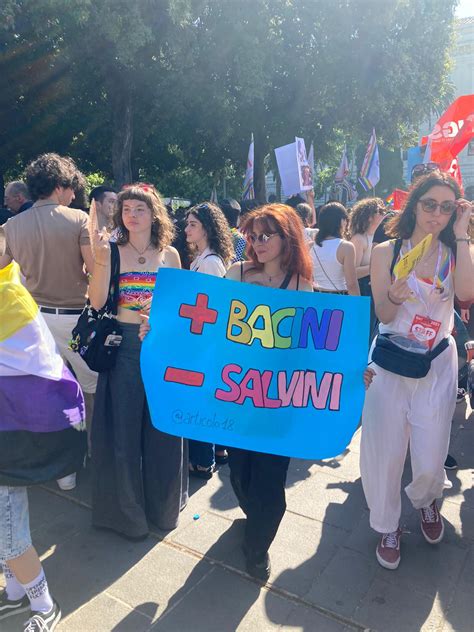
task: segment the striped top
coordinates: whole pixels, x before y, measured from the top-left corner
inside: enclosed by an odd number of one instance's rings
[[[156,273],[144,271],[128,271],[130,272],[121,273],[119,279],[119,307],[137,311],[141,310],[144,302],[152,298],[156,280]]]

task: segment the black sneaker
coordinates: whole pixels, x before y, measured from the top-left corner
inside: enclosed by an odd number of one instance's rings
[[[21,599],[17,600],[9,600],[5,589],[0,594],[0,620],[4,619],[9,617],[29,610],[30,608],[30,603],[28,598],[25,594]]]
[[[263,557],[258,558],[253,556],[246,556],[246,569],[249,575],[261,581],[265,582],[269,579],[271,572],[271,567],[269,555],[267,552]]]
[[[41,612],[31,612],[31,616],[29,620],[25,622],[25,626],[23,632],[51,632],[55,629],[61,618],[61,611],[57,602],[53,598],[53,606],[50,611],[45,613]]]
[[[444,464],[444,469],[449,470],[454,470],[458,468],[458,464],[456,460],[452,456],[448,454]]]

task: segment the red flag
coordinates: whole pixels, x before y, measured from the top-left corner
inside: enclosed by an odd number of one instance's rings
[[[432,142],[431,151],[431,161],[436,162],[443,170],[449,170],[453,159],[465,145],[472,138],[469,134],[472,128],[471,115],[474,115],[474,94],[461,96],[450,105],[437,122],[429,136]],[[468,125],[465,132],[458,138],[458,134],[461,132],[467,121]],[[421,141],[421,145],[427,144],[428,137],[423,137]]]
[[[393,196],[393,209],[396,210],[401,210],[403,207],[405,202],[408,195],[408,192],[405,191],[400,189],[395,189],[392,194]]]
[[[453,158],[450,165],[449,166],[446,170],[458,183],[461,188],[461,191],[463,191],[463,184],[461,171],[457,158]]]
[[[470,141],[474,136],[474,113],[468,116],[465,121],[463,125],[453,140],[450,148],[450,152],[453,158],[456,158],[457,156],[464,148]]]

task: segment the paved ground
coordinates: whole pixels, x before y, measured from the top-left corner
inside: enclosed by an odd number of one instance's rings
[[[60,602],[64,616],[57,632],[106,632],[110,631],[197,632],[264,631],[276,629],[333,632],[370,629],[383,632],[438,631],[474,631],[474,498],[473,479],[474,453],[474,416],[466,405],[459,404],[453,429],[451,453],[459,459],[460,470],[448,474],[453,486],[447,490],[441,509],[446,519],[446,535],[443,544],[429,547],[420,534],[417,515],[404,499],[402,524],[407,533],[403,538],[401,566],[395,572],[382,569],[375,561],[376,536],[368,528],[368,514],[362,491],[358,467],[359,432],[343,457],[325,462],[292,461],[287,490],[288,509],[271,551],[273,572],[269,584],[263,588],[246,576],[240,546],[243,524],[242,515],[233,496],[226,466],[207,485],[192,484],[192,495],[177,530],[167,535],[156,533],[143,543],[129,544],[118,537],[94,531],[90,526],[90,492],[87,471],[83,472],[75,492],[61,492],[53,485],[30,492],[33,538],[40,554],[53,592]],[[0,628],[6,632],[20,629],[21,616]]]

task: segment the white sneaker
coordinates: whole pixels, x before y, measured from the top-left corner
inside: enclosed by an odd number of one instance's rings
[[[64,491],[68,491],[73,490],[76,486],[76,473],[74,473],[59,479],[57,479],[57,483],[60,489]]]

